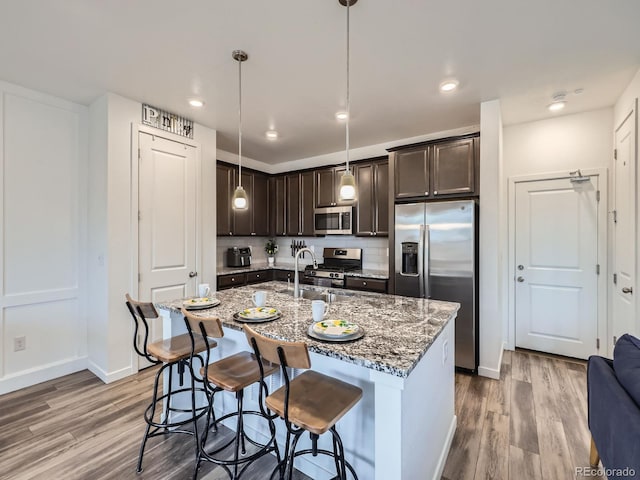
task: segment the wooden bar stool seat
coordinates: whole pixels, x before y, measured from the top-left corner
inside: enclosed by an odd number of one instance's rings
[[[196,433],[198,449],[193,479],[196,479],[201,462],[206,461],[222,466],[232,480],[239,479],[253,461],[270,452],[274,451],[279,463],[281,459],[276,441],[276,432],[274,420],[278,415],[270,415],[264,406],[264,398],[269,394],[264,378],[278,371],[278,366],[266,361],[259,361],[254,353],[240,352],[211,363],[211,346],[206,346],[204,366],[200,370],[204,385],[208,393],[209,403],[206,425],[202,434],[196,422]],[[211,317],[201,317],[182,309],[189,335],[192,335],[192,348],[195,355],[197,333],[208,341],[212,338],[220,338],[225,335],[219,318]],[[260,417],[268,423],[270,437],[264,444],[254,440],[247,435],[244,428],[244,418],[247,414]],[[235,437],[221,445],[207,446],[210,431],[217,433],[219,423],[233,417],[237,419]],[[216,392],[226,391],[235,394],[237,402],[237,410],[216,419],[214,413],[214,399]],[[244,389],[256,383],[259,383],[259,411],[244,410]],[[246,441],[258,448],[253,453],[247,454]],[[231,458],[227,449],[232,445],[233,452]]]
[[[208,365],[206,369],[203,366],[200,371],[201,375],[205,376],[205,370],[209,382],[226,391],[235,393],[261,380],[259,365],[254,354],[249,352],[240,352]],[[276,373],[279,367],[263,361],[266,376]]]
[[[353,479],[357,480],[357,473],[344,457],[344,447],[335,425],[362,397],[362,390],[355,386],[320,373],[308,370],[293,379],[289,378],[288,368],[309,369],[311,364],[306,342],[285,342],[269,338],[259,334],[245,324],[244,330],[258,360],[279,364],[285,385],[270,395],[265,400],[267,407],[283,419],[287,429],[284,458],[275,468],[270,477],[278,473],[280,480],[293,478],[295,457],[308,454],[315,456],[322,454],[334,458],[337,480],[347,480],[347,469],[351,474]],[[332,435],[333,451],[318,448],[319,436],[329,431]],[[304,431],[309,432],[312,448],[296,451],[297,444]]]
[[[362,397],[362,390],[350,384],[314,371],[309,370],[304,372],[290,381],[289,390],[288,417],[291,423],[317,435],[322,435],[337,423]],[[284,419],[285,413],[286,386],[283,386],[266,398],[266,405]]]
[[[190,357],[192,349],[190,335],[187,333],[152,343],[147,346],[147,352],[161,362],[166,363],[173,363]],[[195,353],[197,354],[206,351],[206,344],[202,338],[198,336],[196,339],[196,344]]]
[[[195,391],[206,393],[204,386],[196,388],[195,384],[191,381],[188,387],[184,387],[184,373],[188,371],[193,379],[194,375],[193,362],[194,358],[199,359],[200,365],[204,365],[202,358],[199,354],[207,349],[207,342],[199,335],[193,338],[188,334],[181,335],[151,343],[148,340],[150,329],[147,320],[159,318],[159,314],[152,303],[133,300],[130,295],[126,294],[126,305],[132,316],[135,325],[133,342],[135,351],[154,365],[162,364],[155,376],[152,399],[144,414],[144,419],[147,424],[140,449],[137,469],[138,473],[142,472],[142,463],[147,440],[156,436],[177,433],[195,436],[194,431],[186,428],[208,412],[208,406],[196,408],[194,403],[189,409],[172,407],[172,401],[179,395],[188,395],[195,403]],[[164,371],[168,372],[168,390],[163,393],[159,387]],[[179,376],[179,382],[180,388],[173,389],[173,374],[174,366]],[[160,419],[156,419],[156,411],[160,402],[163,406],[163,411]],[[141,332],[141,342],[137,339]],[[171,416],[176,415],[176,420]]]

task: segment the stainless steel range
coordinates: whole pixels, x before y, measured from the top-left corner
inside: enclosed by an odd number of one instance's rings
[[[319,265],[315,270],[312,265],[307,266],[304,271],[304,278],[307,283],[311,283],[315,285],[328,286],[343,288],[345,283],[344,278],[347,271],[362,270],[362,249],[330,248],[324,248],[323,253],[324,263]]]

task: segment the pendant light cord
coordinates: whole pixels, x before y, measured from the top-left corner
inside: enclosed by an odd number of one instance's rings
[[[349,13],[351,0],[347,0],[347,42],[346,76],[346,106],[347,118],[345,126],[346,130],[346,171],[349,172],[349,161],[350,139],[349,133],[350,113],[350,28]]]
[[[241,164],[242,154],[242,71],[242,61],[241,58],[238,62],[239,66],[239,103],[238,101],[239,107],[238,116],[239,120],[238,127],[238,133],[239,155],[239,175],[238,184],[241,188],[242,184],[241,173],[242,166]]]

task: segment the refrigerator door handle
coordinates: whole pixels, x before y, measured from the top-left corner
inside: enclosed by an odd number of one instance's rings
[[[418,267],[419,287],[420,297],[424,297],[425,288],[424,283],[425,280],[424,275],[424,249],[425,229],[425,225],[420,225],[419,239],[418,246]]]
[[[424,298],[430,298],[430,229],[429,225],[424,225],[424,234],[425,240],[424,244],[425,252],[423,256],[424,260]]]

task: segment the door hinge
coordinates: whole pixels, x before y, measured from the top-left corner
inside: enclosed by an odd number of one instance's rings
[[[613,284],[617,284],[617,273],[614,273],[613,276]]]
[[[141,275],[139,272],[138,277],[138,282],[141,282]]]
[[[598,263],[596,266],[596,274],[599,275],[600,273],[600,266]]]
[[[614,149],[614,160],[617,160],[617,149]]]
[[[613,213],[613,222],[616,223],[617,223],[617,210],[613,210],[612,215]]]
[[[601,195],[600,190],[597,190],[596,193],[596,198],[597,202],[600,202]]]
[[[138,158],[140,161],[141,157],[141,150],[142,149],[138,148]]]
[[[598,337],[596,340],[596,348],[599,349],[600,349],[600,340]]]

